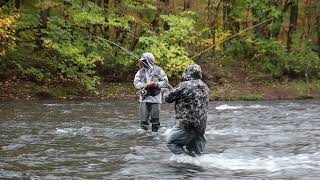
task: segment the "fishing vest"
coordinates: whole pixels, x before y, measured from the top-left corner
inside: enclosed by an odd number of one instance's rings
[[[160,81],[159,77],[161,74],[162,69],[160,67],[156,66],[154,66],[154,69],[150,75],[149,73],[150,78],[150,82],[158,82]],[[159,87],[154,87],[156,88],[148,89],[147,90],[147,96],[156,96],[160,94],[161,90],[161,88]],[[146,74],[147,72],[145,68],[143,68],[142,70],[141,68],[140,74],[140,78],[142,82],[147,83],[147,74]]]

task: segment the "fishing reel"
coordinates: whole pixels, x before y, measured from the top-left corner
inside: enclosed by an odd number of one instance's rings
[[[143,96],[143,97],[147,95],[147,93],[148,93],[146,89],[142,88],[144,89],[139,90],[137,93],[138,95]]]

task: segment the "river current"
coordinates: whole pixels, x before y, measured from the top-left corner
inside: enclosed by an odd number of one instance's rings
[[[165,140],[174,124],[174,106],[170,104],[161,104],[161,129],[156,133],[139,129],[138,114],[138,102],[132,101],[121,100],[116,101],[0,101],[0,179],[126,179],[308,179],[320,179],[320,101],[276,101],[254,102],[210,102],[206,135],[207,141],[204,154],[200,157],[174,156],[165,145]]]

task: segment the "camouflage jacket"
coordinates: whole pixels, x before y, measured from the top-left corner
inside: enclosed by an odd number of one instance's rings
[[[199,65],[194,64],[187,68],[183,75],[182,74],[183,80],[172,90],[164,93],[164,98],[166,102],[170,103],[175,102],[176,120],[176,126],[181,128],[194,131],[200,134],[204,134],[205,133],[207,118],[208,99],[209,93],[209,89],[205,83],[201,80],[202,76],[202,72]]]

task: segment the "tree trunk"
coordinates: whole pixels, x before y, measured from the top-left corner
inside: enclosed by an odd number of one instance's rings
[[[85,0],[81,0],[81,7],[84,7],[85,5]]]
[[[183,10],[185,11],[189,9],[191,9],[192,5],[192,0],[184,0],[184,9]]]
[[[291,8],[290,17],[289,28],[287,36],[287,47],[288,51],[290,51],[292,44],[292,37],[294,33],[295,32],[297,27],[298,13],[298,0],[292,0],[292,4],[290,10]]]
[[[118,16],[122,16],[122,0],[113,0],[113,6],[114,10]],[[114,31],[115,29],[115,40],[117,41],[123,38],[122,37],[123,30],[119,28],[115,28]]]
[[[231,4],[230,0],[223,0],[223,22],[224,30],[227,31],[231,29],[230,24],[231,24],[230,20]]]
[[[317,39],[317,48],[319,56],[320,56],[320,1],[318,0],[316,6],[316,10],[317,24],[316,22],[317,36],[318,36]]]
[[[216,24],[218,15],[218,11],[221,4],[223,0],[220,0],[220,1],[216,7],[214,7],[212,1],[210,0],[208,0],[207,7],[208,5],[208,22],[212,38],[212,53],[213,55],[212,60],[213,58],[212,64],[214,63],[215,57],[216,56],[215,47],[216,42],[215,41],[216,34],[215,32],[216,28]]]
[[[42,26],[45,27],[47,26],[48,17],[49,17],[50,8],[46,9],[40,11],[40,15],[41,21],[40,21]]]
[[[152,22],[151,23],[153,31],[155,31],[157,34],[159,31],[159,27],[158,26],[160,17],[159,16],[159,12],[157,9],[157,11]]]
[[[215,24],[213,14],[212,1],[210,0],[208,0],[208,5],[207,3],[208,9],[208,22],[210,30],[212,37],[211,36],[212,40],[212,43],[215,44]],[[215,47],[212,47],[212,51],[214,57],[215,55]]]
[[[21,3],[21,1],[19,0],[15,0],[15,7],[16,9],[20,9]]]
[[[276,37],[276,39],[279,35],[281,31],[280,28],[281,27],[284,20],[284,17],[288,10],[288,9],[291,4],[292,3],[288,1],[290,0],[285,0],[281,14],[282,15],[278,18],[274,20],[276,21],[273,23],[277,23],[279,26],[279,28],[278,29],[273,31],[272,33],[272,37]],[[276,5],[279,6],[279,4]]]
[[[170,2],[169,0],[160,0],[160,1],[165,3],[166,6],[169,6]]]

